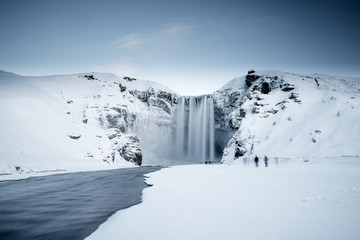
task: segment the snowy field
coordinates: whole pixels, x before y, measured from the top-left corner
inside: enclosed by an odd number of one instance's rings
[[[360,239],[360,158],[339,158],[311,159],[308,163],[301,160],[289,160],[279,159],[277,166],[275,160],[270,158],[269,167],[265,168],[262,161],[259,168],[255,168],[252,163],[248,163],[245,167],[241,164],[235,165],[187,165],[170,167],[150,174],[147,183],[155,185],[143,191],[143,203],[114,214],[91,235],[86,239],[182,239],[278,239]]]

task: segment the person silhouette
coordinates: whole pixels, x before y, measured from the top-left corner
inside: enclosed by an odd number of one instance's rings
[[[256,167],[260,166],[258,165],[259,159],[256,155],[255,158],[255,163]]]
[[[265,167],[268,167],[268,157],[266,156],[264,157]]]

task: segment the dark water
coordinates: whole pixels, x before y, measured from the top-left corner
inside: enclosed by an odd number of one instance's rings
[[[47,239],[53,240],[62,239],[83,239],[95,231],[100,224],[106,221],[106,219],[116,211],[140,203],[142,190],[147,186],[144,182],[144,174],[155,171],[160,169],[160,167],[142,167],[138,168],[124,169],[104,171],[73,173],[31,178],[30,179],[13,181],[4,181],[0,182],[0,240],[11,239],[38,239],[36,240]]]

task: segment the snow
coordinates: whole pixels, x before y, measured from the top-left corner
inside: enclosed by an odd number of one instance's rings
[[[90,73],[37,77],[26,77],[2,71],[0,71],[0,179],[23,178],[32,175],[41,175],[45,172],[49,173],[112,169],[114,168],[129,167],[129,163],[122,158],[114,149],[116,145],[108,137],[114,133],[114,128],[100,123],[101,118],[106,120],[106,115],[114,112],[113,108],[124,108],[126,112],[137,116],[133,129],[129,129],[128,123],[124,123],[125,127],[125,134],[133,132],[146,132],[140,136],[145,155],[151,150],[156,142],[152,140],[159,135],[164,131],[158,125],[165,124],[170,125],[170,116],[156,108],[151,109],[127,91],[121,92],[119,87],[120,83],[129,90],[133,89],[146,91],[151,87],[158,91],[167,91],[174,93],[167,88],[152,82],[138,80],[129,82],[113,74],[101,73]],[[116,144],[124,145],[125,136],[121,135]],[[108,157],[115,152],[115,162]],[[151,140],[146,139],[146,135],[151,135]],[[151,162],[150,157],[145,157],[145,164],[147,159]],[[95,79],[87,79],[91,74]],[[76,137],[81,136],[77,140],[69,137]],[[163,141],[170,142],[165,137]],[[152,156],[153,160],[158,156]],[[148,131],[143,131],[145,127]]]
[[[244,157],[253,158],[255,154],[262,156],[266,155],[274,157],[327,157],[360,156],[360,123],[357,119],[360,119],[360,80],[355,78],[335,77],[322,74],[306,75],[287,73],[276,71],[258,71],[254,73],[264,77],[276,77],[294,85],[295,89],[289,92],[282,91],[278,87],[267,94],[262,94],[258,91],[250,92],[252,99],[246,99],[241,107],[248,114],[242,119],[238,130],[225,148],[222,162],[230,163],[234,160],[235,142],[241,139],[247,151]],[[231,81],[221,89],[236,90],[238,85],[239,92],[243,89],[245,78],[243,77]],[[237,115],[239,110],[237,108],[229,114]],[[255,106],[260,113],[252,113]],[[291,97],[292,93],[298,96],[296,100]],[[276,109],[277,113],[270,113]],[[315,77],[319,85],[315,82]],[[241,157],[238,161],[242,161]]]
[[[98,228],[88,239],[283,239],[358,239],[360,234],[360,136],[360,79],[336,77],[321,74],[307,75],[287,73],[276,71],[255,71],[259,75],[279,78],[294,86],[294,90],[286,92],[277,87],[267,95],[244,88],[245,77],[235,78],[213,95],[218,109],[223,109],[225,125],[232,119],[239,130],[229,132],[232,136],[225,149],[221,165],[182,165],[170,167],[148,175],[146,182],[154,186],[144,190],[142,204],[117,212]],[[145,164],[158,164],[171,165],[175,161],[166,157],[172,152],[175,108],[172,101],[177,94],[171,90],[156,83],[141,80],[127,81],[113,74],[95,73],[39,77],[25,77],[0,71],[0,180],[24,178],[58,173],[133,167],[134,165],[124,160],[116,149],[127,144],[127,134],[136,134],[139,138]],[[170,102],[157,99],[157,94],[152,95],[143,103],[136,94],[148,94],[148,91],[171,93]],[[234,155],[237,147],[247,151],[244,156],[236,159]],[[261,158],[260,168],[255,168],[253,160],[255,154]],[[269,167],[265,169],[263,159],[265,155],[269,157]],[[116,117],[116,126],[106,119],[110,117]],[[245,117],[240,117],[240,108],[246,112]],[[120,92],[119,84],[126,87],[126,91]],[[115,152],[114,161],[108,157]],[[127,123],[135,116],[134,124]],[[94,79],[87,79],[86,75],[92,75]],[[255,106],[259,112],[254,113]]]
[[[135,133],[139,139],[143,158],[143,164],[173,165],[174,118],[176,110],[175,98],[179,97],[175,92],[154,82],[137,80],[127,81],[113,74],[101,73],[91,73],[38,77],[26,77],[6,72],[0,71],[0,179],[9,178],[9,173],[18,176],[27,173],[39,174],[45,172],[98,170],[122,167],[130,165],[118,154],[117,147],[126,145],[126,134]],[[245,88],[245,76],[232,80],[213,95],[217,109],[223,110],[224,116],[221,120],[226,126],[220,132],[228,134],[224,138],[222,146],[226,146],[221,162],[239,164],[255,155],[284,158],[316,158],[350,156],[360,156],[360,110],[360,80],[355,78],[335,77],[322,74],[306,75],[272,71],[255,71],[268,82],[267,77],[276,77],[296,86],[292,92],[283,92],[278,86],[267,95]],[[235,159],[234,154],[240,139],[243,143],[242,149],[248,150],[244,157]],[[158,94],[163,91],[171,94],[171,104],[155,94],[148,96],[151,90]],[[236,131],[229,129],[229,120],[240,128]],[[138,94],[147,94],[148,101],[140,101]],[[107,120],[108,116],[116,118],[116,127]],[[298,94],[299,103],[289,97],[292,93]],[[240,108],[246,112],[246,117],[239,117]],[[251,113],[258,103],[259,113]],[[120,92],[119,84],[126,87],[126,91]],[[235,98],[239,98],[233,106],[229,107]],[[117,134],[116,142],[109,137]],[[116,153],[113,162],[111,153]],[[248,99],[247,94],[251,94],[252,98]],[[94,79],[86,79],[91,75]],[[270,112],[276,110],[276,114]]]
[[[151,173],[146,181],[153,186],[144,190],[142,203],[125,210],[119,211],[112,216],[91,235],[87,238],[88,240],[105,239],[209,239],[277,239],[357,239],[360,234],[360,185],[360,158],[315,158],[305,162],[300,159],[269,159],[269,167],[265,168],[262,161],[259,168],[254,167],[253,162],[247,163],[245,167],[241,164],[225,165],[189,165],[177,166],[163,169],[159,172]]]

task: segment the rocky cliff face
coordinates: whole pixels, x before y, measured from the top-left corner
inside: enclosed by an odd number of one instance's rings
[[[143,81],[128,77],[120,78],[114,75],[97,73],[41,77],[24,77],[0,71],[0,127],[1,131],[0,140],[0,173],[4,173],[29,170],[67,169],[72,166],[76,169],[98,169],[104,166],[116,167],[129,162],[136,165],[147,164],[171,164],[174,157],[175,143],[176,110],[180,96],[171,90],[153,82]],[[273,71],[269,72],[249,71],[246,76],[234,79],[212,95],[214,105],[216,157],[224,163],[229,163],[243,159],[252,158],[256,155],[274,157],[343,156],[360,156],[358,148],[360,144],[360,110],[360,79],[339,78],[323,75],[301,75]],[[185,130],[190,127],[183,123]]]
[[[96,73],[54,76],[40,77],[25,77],[0,71],[0,127],[2,133],[0,137],[0,173],[69,169],[79,170],[111,168],[122,166],[127,166],[128,162],[138,165],[150,163],[161,164],[164,158],[169,155],[169,147],[173,141],[174,125],[173,121],[177,99],[177,94],[171,90],[156,83],[147,81],[143,81],[128,77],[120,78],[112,74]]]
[[[159,161],[167,152],[163,151],[164,144],[168,144],[171,139],[173,130],[173,118],[175,110],[177,98],[177,94],[155,83],[147,82],[128,77],[125,77],[113,83],[119,87],[118,90],[120,97],[118,102],[114,104],[109,103],[98,110],[94,116],[107,133],[108,138],[111,142],[111,151],[118,152],[122,158],[137,165],[141,165],[143,161],[143,153],[147,154],[148,164],[152,161]],[[101,80],[91,75],[90,80],[96,79]],[[106,159],[115,159],[107,156]],[[163,134],[164,131],[168,134]],[[86,78],[89,78],[87,74]]]
[[[229,163],[242,159],[252,159],[255,155],[277,157],[296,157],[305,158],[317,156],[355,156],[360,154],[355,145],[360,143],[357,136],[360,132],[360,127],[356,119],[360,116],[359,112],[351,111],[360,108],[359,98],[360,80],[348,78],[340,79],[323,75],[302,75],[279,72],[256,72],[251,70],[246,76],[232,80],[221,89],[214,93],[216,118],[217,147],[223,148],[222,163]],[[352,132],[355,128],[357,133]]]

